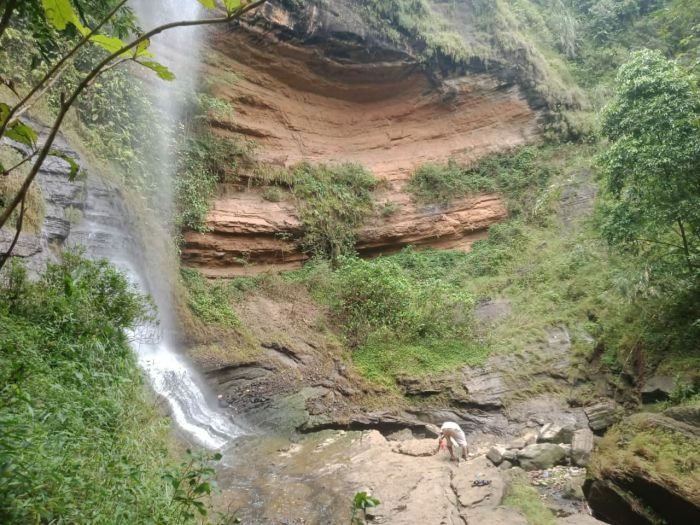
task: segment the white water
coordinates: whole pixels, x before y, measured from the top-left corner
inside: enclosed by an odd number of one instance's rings
[[[219,449],[244,432],[219,410],[214,395],[208,391],[189,363],[178,353],[175,342],[177,329],[175,316],[172,310],[172,291],[168,278],[155,261],[149,261],[140,246],[134,224],[119,198],[103,184],[93,179],[88,184],[88,194],[84,222],[72,236],[74,241],[85,246],[90,256],[107,258],[126,273],[140,290],[151,294],[158,309],[159,333],[148,333],[149,327],[141,327],[132,334],[132,347],[155,392],[168,401],[172,418],[191,440],[209,449]],[[160,182],[159,192],[163,196],[159,216],[169,218],[172,208],[172,177],[175,167],[175,140],[179,131],[184,101],[194,93],[198,74],[199,53],[202,37],[197,27],[167,31],[153,39],[151,48],[158,61],[168,66],[178,78],[172,83],[156,79],[150,85],[154,101],[164,117],[164,130],[155,137],[142,137],[150,143],[146,163],[163,171],[152,178]],[[163,23],[201,18],[203,14],[197,0],[133,0],[129,3],[138,16],[141,27],[146,31]],[[167,224],[163,224],[163,231],[167,231]]]

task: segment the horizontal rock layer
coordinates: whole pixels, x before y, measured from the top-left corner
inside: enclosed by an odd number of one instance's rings
[[[444,162],[451,157],[469,163],[488,153],[506,150],[539,139],[539,113],[530,107],[520,86],[481,72],[439,81],[421,66],[410,50],[386,41],[341,2],[332,9],[322,6],[292,7],[293,2],[268,3],[251,23],[213,34],[204,74],[211,82],[215,95],[231,103],[236,111],[229,117],[219,115],[210,122],[215,133],[223,138],[252,138],[258,145],[256,162],[287,168],[302,160],[331,163],[351,161],[361,163],[386,182],[377,200],[397,204],[400,211],[388,217],[375,216],[359,234],[359,252],[369,255],[392,252],[408,244],[467,249],[474,240],[483,237],[489,225],[506,218],[503,204],[496,196],[479,196],[455,200],[449,208],[416,206],[403,191],[406,179],[415,167],[428,162]],[[264,202],[258,189],[222,187],[206,221],[208,234],[185,232],[183,262],[215,278],[298,266],[304,258],[289,238],[301,230],[293,204]]]

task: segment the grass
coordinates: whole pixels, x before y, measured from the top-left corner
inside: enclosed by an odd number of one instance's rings
[[[526,480],[516,476],[509,485],[505,496],[503,502],[505,506],[511,507],[521,512],[525,517],[529,525],[556,525],[557,521],[554,515],[544,504],[540,495],[534,487],[530,486]]]
[[[688,435],[655,425],[653,419],[647,420],[639,416],[621,423],[609,430],[602,439],[598,448],[591,458],[590,470],[595,476],[610,477],[624,477],[637,472],[644,472],[646,476],[668,485],[691,500],[696,502],[700,497],[700,480],[696,474],[700,465],[700,443],[696,436]]]
[[[483,364],[490,354],[489,349],[477,343],[458,339],[444,339],[409,342],[401,341],[394,337],[375,336],[366,343],[353,351],[352,360],[362,376],[372,382],[392,389],[396,388],[396,378],[402,376],[419,377],[456,369],[465,366],[477,366]]]
[[[239,295],[240,289],[235,287],[236,281],[209,281],[195,270],[181,268],[181,277],[186,289],[186,303],[193,314],[203,322],[221,328],[236,328],[240,326],[240,320],[233,307],[233,302]]]

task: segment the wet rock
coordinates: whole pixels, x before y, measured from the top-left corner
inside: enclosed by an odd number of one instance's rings
[[[581,429],[574,432],[571,444],[572,447],[571,454],[572,461],[579,466],[584,466],[587,464],[594,446],[593,435],[592,431],[589,429]]]
[[[588,418],[590,428],[595,432],[599,432],[603,431],[621,419],[623,414],[623,409],[612,400],[607,400],[585,408],[585,413]]]
[[[524,470],[540,470],[550,468],[563,462],[567,454],[565,450],[559,445],[547,443],[530,445],[521,450],[517,454],[517,458],[520,465]]]
[[[552,443],[565,443],[570,444],[573,436],[574,431],[573,427],[568,426],[564,427],[552,423],[548,423],[542,427],[539,433],[538,440],[539,442]]]
[[[491,447],[486,456],[493,464],[497,466],[501,464],[504,460],[503,455],[507,449],[500,447]]]
[[[689,425],[700,426],[700,404],[695,406],[678,406],[667,409],[662,413],[666,416]]]
[[[648,379],[640,390],[642,401],[644,403],[651,403],[668,400],[676,389],[676,381],[673,376],[655,375]]]

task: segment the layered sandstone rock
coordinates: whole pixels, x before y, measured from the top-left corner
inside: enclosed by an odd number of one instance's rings
[[[529,105],[527,92],[502,75],[481,70],[461,71],[448,78],[422,65],[410,47],[389,42],[361,19],[348,0],[329,6],[305,5],[283,1],[269,2],[252,20],[234,29],[214,33],[205,74],[213,82],[215,95],[230,102],[236,110],[230,118],[219,115],[211,124],[218,136],[251,138],[257,143],[256,162],[287,168],[301,161],[334,163],[351,161],[363,164],[386,183],[377,200],[392,203],[400,210],[388,217],[376,216],[359,234],[358,250],[369,255],[391,252],[408,244],[468,249],[473,240],[483,237],[489,225],[506,218],[503,203],[494,195],[456,199],[449,208],[416,206],[402,190],[412,169],[427,162],[442,162],[452,158],[469,163],[489,152],[501,151],[538,140],[540,113]],[[299,265],[303,259],[292,239],[302,229],[292,202],[270,203],[263,200],[259,189],[227,187],[219,194],[206,221],[208,234],[186,232],[183,261],[211,276],[227,276]],[[232,71],[237,78],[222,81]]]

